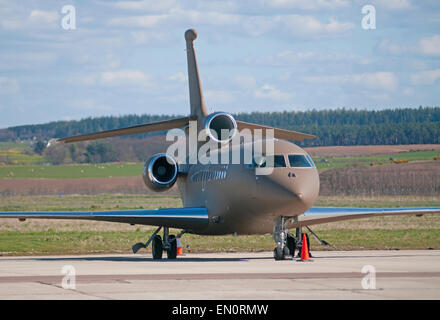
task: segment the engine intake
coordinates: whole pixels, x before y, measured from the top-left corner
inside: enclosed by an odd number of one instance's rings
[[[217,112],[209,115],[205,123],[205,128],[207,131],[210,138],[214,141],[223,143],[228,142],[233,138],[237,131],[237,124],[234,118],[231,114],[224,112]]]
[[[175,159],[171,156],[167,154],[161,153],[163,154],[157,154],[152,157],[148,160],[146,162],[143,169],[143,180],[147,187],[154,191],[164,191],[172,187],[177,180],[178,170],[178,165]]]

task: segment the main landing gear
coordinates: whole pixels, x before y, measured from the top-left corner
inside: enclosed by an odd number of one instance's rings
[[[175,235],[169,235],[169,228],[164,226],[163,231],[163,239],[158,233],[162,227],[158,227],[158,229],[154,232],[150,238],[145,244],[141,243],[137,243],[132,247],[133,253],[136,253],[139,249],[143,248],[147,248],[151,241],[152,244],[152,254],[154,260],[158,260],[162,259],[163,253],[165,250],[168,259],[176,259],[177,255],[177,241]],[[180,237],[185,232],[183,231],[177,236]]]

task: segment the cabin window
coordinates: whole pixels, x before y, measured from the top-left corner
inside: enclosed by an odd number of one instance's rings
[[[292,167],[310,167],[312,166],[304,155],[296,154],[298,155],[290,155],[288,156],[290,165]]]

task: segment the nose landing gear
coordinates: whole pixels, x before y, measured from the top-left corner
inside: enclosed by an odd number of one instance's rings
[[[285,217],[279,216],[274,225],[273,237],[278,246],[274,250],[274,260],[280,260],[293,259],[294,255],[295,255],[296,243],[295,237],[289,233],[286,226],[287,222]]]
[[[295,251],[297,250],[299,258],[301,254],[303,238],[302,227],[296,227],[296,236],[289,233],[286,226],[288,217],[279,216],[275,222],[273,232],[273,237],[278,246],[274,250],[274,260],[280,260],[293,259],[295,256]],[[332,245],[327,242],[327,241],[320,239],[308,226],[304,226],[310,233],[321,245],[326,246],[332,247],[333,249],[337,249]],[[310,250],[309,234],[305,233],[306,237],[307,245],[309,252],[309,257],[312,257]],[[293,216],[293,221],[296,225],[298,222],[298,218]]]

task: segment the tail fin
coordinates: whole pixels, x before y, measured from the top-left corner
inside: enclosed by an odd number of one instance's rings
[[[195,29],[190,29],[185,32],[185,36],[187,53],[188,74],[189,82],[190,108],[190,117],[198,119],[199,126],[205,121],[203,121],[208,114],[205,106],[202,92],[198,69],[196,57],[193,45],[193,41],[197,38],[197,33]]]

